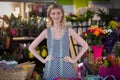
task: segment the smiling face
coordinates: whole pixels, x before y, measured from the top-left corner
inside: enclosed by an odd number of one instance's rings
[[[66,20],[64,10],[62,6],[58,4],[53,4],[49,6],[47,10],[47,27],[51,27],[55,24],[59,24],[63,27],[65,27]]]
[[[60,23],[62,19],[63,14],[61,10],[62,9],[54,8],[56,9],[52,9],[50,13],[50,15],[49,15],[53,22],[54,23]]]

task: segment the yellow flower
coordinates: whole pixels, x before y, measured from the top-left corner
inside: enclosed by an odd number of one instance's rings
[[[116,21],[112,20],[109,22],[109,24],[112,29],[116,29],[118,27],[118,23]]]
[[[26,70],[30,68],[30,65],[25,65],[24,68],[24,70]]]

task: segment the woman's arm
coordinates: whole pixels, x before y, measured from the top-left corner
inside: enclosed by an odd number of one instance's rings
[[[37,52],[35,48],[40,44],[38,43],[41,43],[47,36],[47,29],[46,29],[44,30],[43,31],[31,44],[30,44],[29,48],[28,48],[30,52],[32,52],[35,57],[40,61],[43,63],[45,63],[47,61],[41,57]]]
[[[69,36],[72,36],[78,43],[79,44],[81,45],[81,49],[77,56],[74,58],[73,63],[76,63],[84,54],[87,50],[88,49],[88,45],[86,41],[79,35],[71,28],[69,28]]]

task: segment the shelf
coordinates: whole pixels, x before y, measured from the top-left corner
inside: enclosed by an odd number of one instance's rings
[[[13,37],[13,41],[18,41],[29,40],[33,40],[37,37]]]

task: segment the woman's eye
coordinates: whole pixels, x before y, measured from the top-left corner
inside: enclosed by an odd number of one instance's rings
[[[55,13],[52,13],[52,15],[55,15]]]
[[[59,15],[62,13],[60,12],[53,13],[55,12],[51,13],[53,15],[57,15],[55,14]]]
[[[59,14],[60,14],[60,12],[56,13]]]

